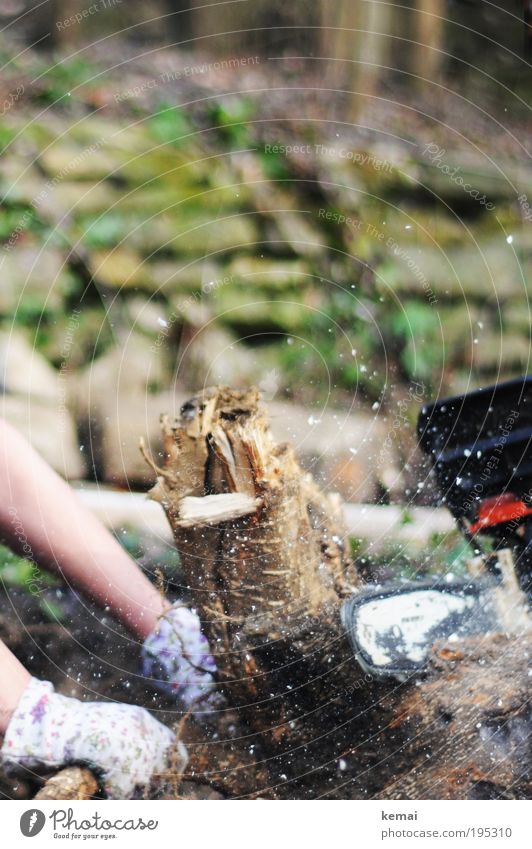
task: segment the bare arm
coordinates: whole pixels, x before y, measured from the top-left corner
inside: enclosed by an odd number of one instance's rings
[[[0,735],[4,734],[14,711],[20,700],[22,694],[32,678],[29,673],[5,645],[0,640]]]
[[[127,626],[141,641],[153,630],[159,617],[168,606],[160,594],[136,564],[95,516],[87,510],[62,478],[54,472],[14,428],[0,418],[0,534],[13,549],[47,569],[60,573],[64,579],[92,597],[103,606],[108,605],[115,616]]]

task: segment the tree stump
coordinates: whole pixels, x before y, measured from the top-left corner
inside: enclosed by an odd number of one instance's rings
[[[290,446],[274,444],[256,389],[241,391],[214,386],[184,404],[179,422],[162,419],[165,459],[151,496],[162,503],[170,522],[193,600],[217,663],[219,688],[225,705],[211,715],[211,727],[190,735],[190,778],[210,783],[227,796],[258,796],[280,798],[468,798],[484,794],[517,795],[530,792],[530,748],[518,753],[517,741],[530,726],[530,684],[526,657],[530,658],[530,636],[470,641],[459,648],[437,648],[426,680],[406,684],[378,682],[365,675],[355,661],[339,620],[342,601],[361,584],[351,561],[338,498],[321,492],[311,477],[302,471]],[[497,776],[495,766],[504,751],[507,767]],[[503,706],[492,704],[494,692]]]

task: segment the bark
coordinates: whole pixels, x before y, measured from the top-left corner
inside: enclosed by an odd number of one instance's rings
[[[338,499],[322,493],[309,475],[302,472],[290,446],[274,444],[256,390],[238,391],[219,386],[206,390],[183,406],[181,420],[172,425],[163,418],[166,460],[152,495],[164,505],[193,597],[218,665],[218,686],[226,702],[210,719],[219,726],[217,736],[210,745],[192,742],[191,772],[194,779],[212,784],[226,796],[370,798],[375,797],[464,798],[493,792],[510,795],[529,792],[530,749],[518,754],[516,741],[530,726],[530,688],[526,660],[531,635],[492,638],[436,649],[428,676],[416,685],[377,682],[364,675],[354,660],[340,622],[340,604],[361,583],[351,562]],[[497,774],[498,751],[507,753],[505,767]],[[230,711],[235,719],[222,728],[223,711]],[[512,723],[495,728],[496,719],[506,715]],[[204,741],[213,729],[202,729]],[[195,506],[191,523],[190,498]],[[234,516],[227,513],[236,504]]]

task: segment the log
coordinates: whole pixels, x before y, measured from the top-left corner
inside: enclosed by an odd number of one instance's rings
[[[189,723],[191,760],[187,777],[213,786],[226,797],[301,798],[465,798],[518,797],[531,791],[530,747],[516,745],[530,729],[530,686],[526,658],[530,656],[530,632],[436,647],[426,679],[403,684],[373,681],[355,662],[340,622],[340,604],[362,583],[352,564],[339,499],[321,492],[312,478],[301,470],[291,447],[274,443],[256,389],[207,388],[184,405],[178,422],[162,419],[165,459],[152,494],[166,510],[193,599],[218,666],[217,682],[225,707],[216,709],[199,735]],[[246,509],[232,515],[211,506],[227,495]],[[183,521],[183,509],[190,505],[193,498],[189,521]],[[236,718],[228,724],[226,712]]]

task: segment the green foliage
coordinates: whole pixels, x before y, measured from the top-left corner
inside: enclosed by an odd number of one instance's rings
[[[468,542],[461,536],[458,533],[450,538],[448,534],[443,541],[433,540],[434,547],[439,554],[441,564],[441,568],[444,573],[451,572],[456,575],[466,575],[467,571],[466,561],[472,557],[472,549]]]
[[[178,147],[182,144],[184,139],[193,131],[188,118],[183,109],[176,105],[160,104],[159,111],[153,114],[147,122],[148,128],[155,140],[161,143],[170,143]]]
[[[129,526],[116,533],[116,537],[119,542],[133,559],[148,564],[151,572],[158,566],[165,574],[171,576],[175,574],[180,565],[180,555],[173,545],[167,545],[159,542],[155,545],[153,539],[142,535],[136,527]]]
[[[240,149],[253,146],[247,123],[252,120],[256,107],[249,97],[223,98],[211,107],[209,116],[214,125],[218,127],[223,141],[230,149]]]
[[[364,540],[357,550],[355,558],[355,567],[365,574],[369,574],[373,582],[377,583],[381,581],[400,579],[412,580],[419,576],[421,570],[420,558],[416,556],[402,543],[391,541],[382,552],[374,553],[368,550],[368,543]]]
[[[288,166],[287,157],[279,153],[259,149],[257,153],[265,174],[268,179],[273,180],[286,180],[290,178],[291,172]]]
[[[128,526],[115,534],[117,540],[130,556],[136,559],[142,556],[143,552],[141,542],[141,536],[137,528],[130,526]]]
[[[30,586],[34,584],[40,587],[52,587],[58,585],[58,580],[41,570],[32,562],[15,554],[7,546],[0,545],[0,579],[9,585],[23,588],[31,593]]]
[[[22,227],[17,232],[24,233],[31,230],[36,218],[36,213],[31,207],[16,205],[10,206],[6,205],[0,208],[0,240],[4,241],[8,241],[17,228]]]
[[[95,76],[97,72],[95,68],[84,56],[75,55],[61,60],[49,67],[39,81],[41,88],[36,96],[36,100],[49,104],[58,104],[65,105],[71,102],[73,89],[75,98],[75,89]]]
[[[0,122],[0,153],[3,153],[6,146],[11,143],[12,139],[16,136],[16,131],[8,127],[4,122]]]
[[[286,382],[297,386],[304,382],[323,387],[325,383],[330,388],[351,393],[358,387],[368,399],[374,400],[380,397],[383,387],[378,365],[381,343],[375,323],[366,319],[373,311],[372,302],[364,303],[359,296],[355,298],[350,283],[344,288],[329,284],[325,279],[320,279],[316,297],[309,295],[310,302],[319,304],[319,309],[308,310],[301,306],[301,325],[292,327],[294,334],[298,333],[310,342],[303,344],[295,338],[290,346],[285,344],[279,347],[279,361],[283,369]]]
[[[351,558],[356,559],[359,555],[362,550],[363,550],[364,542],[362,538],[354,537],[349,537],[349,549]]]
[[[129,219],[121,213],[116,211],[109,211],[96,218],[92,216],[82,218],[79,223],[83,231],[83,242],[86,247],[96,249],[113,247],[122,241],[131,230],[131,223]]]
[[[367,541],[351,540],[351,551],[356,563],[367,573],[369,571],[375,581],[379,580],[400,579],[412,580],[435,576],[439,577],[451,573],[459,577],[467,573],[466,560],[472,556],[472,549],[457,530],[447,534],[433,534],[428,543],[420,549],[401,542],[390,542],[383,551],[375,554],[369,549]],[[402,525],[406,516],[408,525],[411,519],[405,509]]]
[[[40,606],[45,618],[49,619],[50,621],[61,622],[65,620],[65,614],[61,605],[52,598],[48,597],[43,597],[40,601]]]
[[[12,317],[13,322],[23,327],[34,327],[41,324],[45,325],[48,321],[52,322],[55,316],[55,312],[50,306],[45,304],[43,298],[42,294],[27,292],[20,300]]]
[[[409,300],[398,305],[389,301],[381,312],[381,325],[391,344],[391,348],[399,347],[401,363],[409,379],[419,379],[430,383],[434,375],[441,367],[442,346],[439,316],[437,310],[427,302],[416,300]]]

